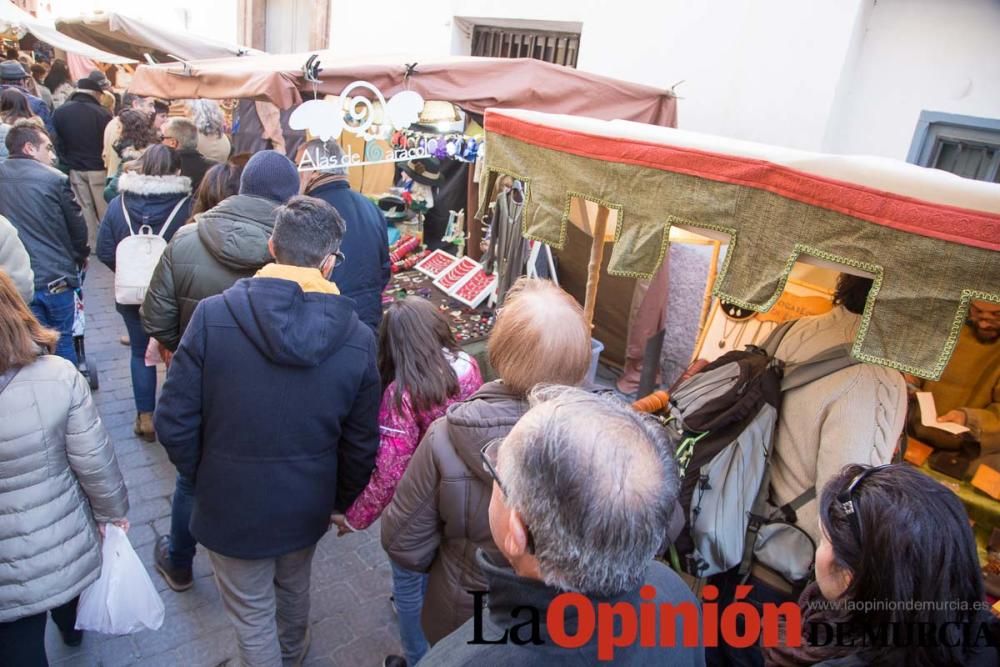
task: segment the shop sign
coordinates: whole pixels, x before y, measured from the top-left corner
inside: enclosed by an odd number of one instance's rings
[[[301,172],[342,167],[352,167],[412,160],[430,156],[430,152],[423,147],[403,148],[391,148],[384,140],[382,133],[388,126],[401,131],[416,122],[424,105],[424,99],[415,91],[403,90],[386,101],[380,90],[369,82],[355,81],[347,86],[336,100],[330,101],[315,99],[304,102],[289,117],[289,126],[296,130],[305,130],[324,141],[338,139],[344,130],[366,140],[364,155],[352,153],[339,158],[331,155],[320,147],[305,151],[297,166]],[[376,128],[376,108],[380,108],[383,116],[381,126]]]
[[[340,157],[330,154],[321,146],[316,146],[303,152],[298,164],[298,171],[307,171],[324,170],[342,167],[348,168],[413,160],[430,157],[431,153],[425,148],[418,147],[393,149],[384,142],[375,140],[366,142],[364,155],[346,152]]]

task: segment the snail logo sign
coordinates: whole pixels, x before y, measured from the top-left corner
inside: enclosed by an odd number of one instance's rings
[[[344,130],[366,140],[364,155],[353,153],[335,156],[319,147],[305,150],[297,166],[300,172],[406,161],[431,156],[425,147],[391,149],[382,139],[381,133],[387,125],[401,131],[416,122],[424,105],[424,99],[414,91],[401,91],[386,101],[381,92],[372,83],[357,81],[348,85],[335,100],[310,100],[297,107],[289,119],[289,126],[296,130],[306,130],[313,136],[325,141],[339,138]],[[376,123],[377,109],[381,109],[381,123]],[[363,90],[371,95],[360,94]]]

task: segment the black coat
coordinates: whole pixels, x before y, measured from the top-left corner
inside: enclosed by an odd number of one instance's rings
[[[351,190],[347,180],[329,182],[310,191],[308,195],[324,200],[333,206],[345,220],[346,229],[341,246],[346,261],[335,267],[331,279],[335,282],[342,294],[355,300],[358,317],[373,330],[377,330],[382,316],[382,293],[391,276],[388,250],[387,223],[379,208],[366,197]]]
[[[218,163],[207,158],[195,149],[185,149],[176,151],[180,160],[180,174],[191,179],[192,191],[197,191],[206,173],[210,168]]]
[[[77,267],[91,253],[87,241],[87,228],[80,209],[71,191],[68,177],[58,170],[26,157],[12,156],[0,164],[0,213],[12,223],[28,253],[34,276],[34,284],[36,292],[45,290],[49,282],[65,276],[70,286],[78,286]]]
[[[61,163],[71,170],[84,171],[104,171],[105,167],[102,156],[103,150],[104,129],[113,117],[111,112],[103,107],[97,99],[85,92],[77,92],[72,94],[67,102],[54,111],[52,124],[55,130],[55,141]]]
[[[475,638],[475,617],[433,646],[421,662],[438,667],[475,665],[479,667],[503,667],[511,664],[520,667],[548,667],[552,665],[598,665],[596,627],[589,642],[576,649],[563,648],[555,644],[546,626],[546,612],[553,599],[562,592],[539,581],[518,576],[506,564],[499,566],[479,551],[476,559],[488,582],[488,608],[481,613],[481,639],[495,642],[531,619],[525,607],[533,607],[539,611],[541,644],[518,645],[514,643],[470,644]],[[644,583],[656,588],[656,597],[647,603],[639,598],[639,587],[610,599],[591,599],[596,611],[596,603],[624,603],[634,606],[638,619],[640,602],[646,605],[691,605],[699,615],[698,637],[701,637],[700,618],[700,603],[680,577],[662,563],[651,561],[647,569]],[[684,647],[682,643],[684,615],[678,612],[674,648],[641,648],[637,640],[633,645],[614,649],[613,664],[640,666],[668,665],[675,667],[705,665],[704,649],[700,647]],[[566,607],[564,628],[569,636],[576,636],[578,619],[573,605]],[[517,630],[519,638],[526,640],[531,633],[530,625]],[[658,640],[661,634],[658,627],[654,634]]]
[[[157,436],[180,473],[195,478],[195,494],[191,533],[210,550],[233,558],[254,559],[274,557],[313,545],[326,533],[333,509],[345,510],[364,488],[373,469],[379,441],[378,416],[381,388],[377,369],[374,334],[359,322],[349,299],[329,294],[304,293],[296,282],[274,278],[248,278],[199,304],[174,356],[155,415]]]

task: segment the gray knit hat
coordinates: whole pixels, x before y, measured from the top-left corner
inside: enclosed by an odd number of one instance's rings
[[[5,81],[18,81],[26,79],[30,76],[25,70],[21,63],[15,60],[7,60],[0,63],[0,80]]]

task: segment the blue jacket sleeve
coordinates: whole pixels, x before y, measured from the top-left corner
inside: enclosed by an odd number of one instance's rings
[[[164,446],[170,460],[181,474],[194,481],[201,456],[202,396],[202,379],[206,346],[204,302],[196,308],[174,356],[156,408],[154,423],[159,442]]]
[[[338,447],[338,475],[335,508],[340,511],[346,511],[367,485],[375,465],[380,439],[378,418],[381,398],[381,382],[376,363],[375,343],[373,335],[370,339],[367,367],[349,415],[342,425],[341,438]],[[359,322],[358,327],[367,327]]]
[[[121,204],[117,196],[109,204],[98,230],[96,255],[101,262],[108,266],[109,270],[116,271],[115,263],[117,246],[121,240],[121,228],[122,224],[120,208]]]
[[[81,265],[90,255],[91,249],[88,243],[88,230],[79,205],[71,188],[68,177],[62,176],[61,181],[59,199],[60,206],[73,248],[76,254],[75,261]]]
[[[53,136],[57,135],[53,120],[52,113],[42,99],[32,97],[29,101],[29,106],[32,112],[42,120],[48,133]]]
[[[378,207],[374,207],[377,213],[380,223],[380,230],[382,238],[382,243],[380,247],[380,251],[382,272],[382,289],[386,288],[391,278],[391,272],[388,245],[387,220]]]

